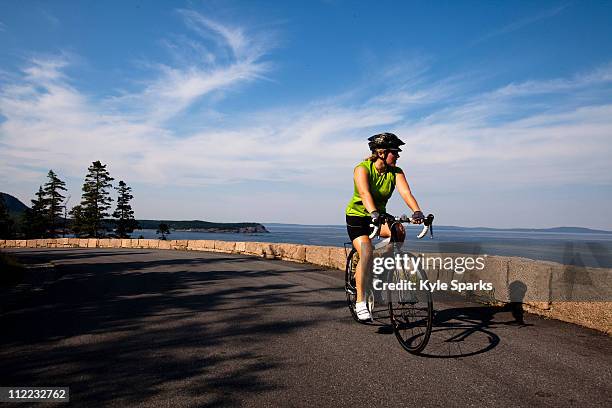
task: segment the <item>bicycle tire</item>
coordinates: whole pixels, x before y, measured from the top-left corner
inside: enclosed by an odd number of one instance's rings
[[[347,260],[345,270],[345,289],[347,304],[348,307],[354,320],[360,323],[362,323],[358,318],[355,309],[356,300],[357,296],[357,291],[355,279],[355,271],[357,263],[359,259],[359,255],[355,248],[352,249],[347,257]]]
[[[389,302],[389,313],[391,325],[398,341],[405,350],[413,354],[418,354],[425,349],[430,338],[433,324],[433,300],[431,292],[426,290],[422,291],[416,289],[415,291],[399,291],[399,293],[393,294],[388,290]],[[426,271],[420,269],[413,275],[409,275],[409,272],[401,268],[393,270],[397,273],[404,276],[412,276],[411,280],[415,281],[418,289],[418,281],[427,279]],[[405,292],[408,294],[403,294],[400,292]]]

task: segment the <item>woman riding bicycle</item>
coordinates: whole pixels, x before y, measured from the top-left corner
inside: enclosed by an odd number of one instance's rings
[[[400,146],[405,144],[393,133],[381,133],[368,138],[371,156],[357,165],[354,170],[354,193],[346,209],[346,219],[348,235],[359,255],[359,260],[355,275],[357,293],[355,311],[360,321],[368,321],[372,319],[371,311],[368,310],[365,298],[365,287],[364,282],[368,268],[372,261],[373,247],[369,236],[372,232],[371,224],[378,225],[381,221],[381,215],[385,214],[387,202],[396,186],[401,196],[409,208],[414,212],[412,216],[413,222],[419,224],[424,221],[424,217],[416,200],[412,194],[408,183],[402,170],[395,165],[401,151]],[[382,224],[380,232],[381,237],[391,237],[391,232],[387,224]],[[399,234],[403,237],[405,233],[404,227],[399,224]]]

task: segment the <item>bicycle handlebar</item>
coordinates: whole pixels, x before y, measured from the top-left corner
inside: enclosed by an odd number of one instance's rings
[[[395,217],[389,214],[384,214],[380,216],[383,218],[379,225],[370,224],[371,227],[374,227],[374,231],[370,234],[369,238],[371,239],[378,235],[380,231],[380,226],[385,223],[389,224],[390,223],[398,222],[403,223],[414,223],[413,219],[409,217],[405,214],[399,217]],[[418,239],[422,239],[429,232],[432,239],[433,239],[433,225],[434,215],[430,214],[422,221],[423,227],[421,231],[417,236]]]

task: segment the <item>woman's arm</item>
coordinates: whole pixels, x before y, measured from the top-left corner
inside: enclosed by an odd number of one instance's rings
[[[361,198],[364,206],[369,213],[371,213],[377,210],[370,192],[369,186],[368,173],[366,169],[361,166],[356,166],[354,173],[354,180]]]
[[[403,173],[397,173],[396,176],[396,185],[399,192],[401,196],[410,209],[414,212],[421,210],[414,196],[413,196],[407,181]]]

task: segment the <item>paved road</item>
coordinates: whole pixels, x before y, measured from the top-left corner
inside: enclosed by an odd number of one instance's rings
[[[353,322],[344,303],[342,272],[320,270],[314,266],[215,253],[142,250],[63,249],[49,250],[25,249],[12,251],[39,261],[53,259],[60,277],[46,288],[24,294],[4,293],[7,306],[0,318],[0,386],[71,386],[71,399],[78,406],[179,406],[393,406],[607,406],[612,400],[612,339],[597,332],[527,314],[525,326],[517,325],[508,311],[455,301],[436,304],[439,318],[426,357],[416,357],[403,351],[385,324],[360,325]]]

